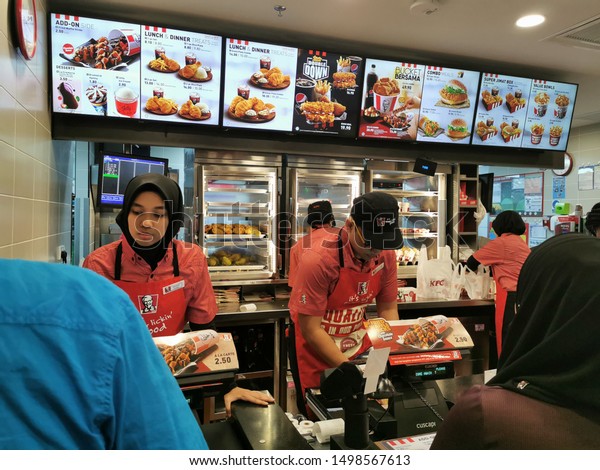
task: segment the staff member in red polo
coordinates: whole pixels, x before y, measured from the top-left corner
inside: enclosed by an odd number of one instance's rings
[[[308,206],[306,221],[310,228],[310,232],[298,240],[294,246],[290,250],[290,261],[288,273],[288,286],[292,287],[296,272],[302,252],[320,241],[335,225],[335,220],[331,204],[328,200],[315,201]]]
[[[371,347],[363,324],[367,306],[376,300],[378,316],[390,320],[398,320],[397,301],[397,264],[394,250],[402,247],[402,236],[398,226],[398,205],[395,197],[383,192],[372,192],[354,199],[350,214],[343,228],[336,233],[326,235],[322,241],[304,252],[296,276],[289,304],[291,317],[295,324],[296,349],[302,390],[320,386],[320,375],[323,370],[337,366],[356,357]]]
[[[161,174],[146,174],[133,177],[125,191],[122,210],[117,214],[116,221],[122,231],[121,239],[97,249],[86,258],[83,265],[112,281],[127,293],[147,324],[152,336],[169,336],[181,332],[188,321],[192,330],[214,328],[213,321],[217,312],[217,305],[208,271],[206,258],[198,245],[183,242],[174,238],[183,224],[183,198],[178,183]]]

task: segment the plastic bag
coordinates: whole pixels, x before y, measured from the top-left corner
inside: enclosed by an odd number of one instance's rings
[[[465,278],[465,274],[466,266],[459,263],[454,266],[451,284],[450,286],[448,300],[456,300],[460,299],[461,294],[466,284]]]
[[[490,287],[491,285],[490,268],[481,264],[480,264],[476,273],[467,268],[465,274],[465,288],[470,299],[490,299]]]
[[[450,252],[450,247],[446,246],[441,249],[440,257],[437,259],[428,259],[427,251],[427,247],[423,244],[419,256],[419,262],[417,266],[417,298],[419,301],[425,299],[441,299],[445,300],[449,298],[454,269],[454,264],[451,259]]]

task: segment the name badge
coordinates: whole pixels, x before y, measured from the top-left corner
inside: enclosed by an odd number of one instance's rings
[[[371,273],[372,276],[376,275],[376,274],[384,268],[385,264],[383,261],[382,264],[381,264],[374,269]]]
[[[163,294],[167,294],[183,288],[184,288],[185,284],[185,280],[181,280],[173,284],[163,287]]]

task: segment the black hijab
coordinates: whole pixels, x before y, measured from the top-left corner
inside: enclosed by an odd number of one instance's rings
[[[121,229],[127,241],[131,245],[135,252],[147,262],[153,271],[164,256],[172,240],[183,225],[184,217],[183,196],[177,183],[164,175],[158,174],[145,174],[134,177],[126,187],[122,210],[116,215],[116,222]],[[156,245],[149,247],[138,246],[130,233],[128,223],[128,216],[132,205],[138,195],[145,191],[150,191],[159,195],[165,202],[165,207],[168,213],[169,221],[165,235]]]
[[[521,269],[517,290],[518,311],[510,327],[499,361],[497,375],[487,384],[497,385],[532,398],[572,409],[600,423],[600,239],[578,234],[555,236],[533,250]]]

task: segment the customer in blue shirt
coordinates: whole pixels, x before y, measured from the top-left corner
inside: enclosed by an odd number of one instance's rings
[[[107,280],[89,270],[68,266],[25,261],[0,259],[0,364],[0,449],[207,449],[206,441],[181,391],[154,343],[141,317],[126,294]]]

